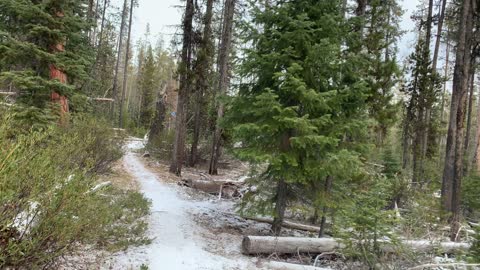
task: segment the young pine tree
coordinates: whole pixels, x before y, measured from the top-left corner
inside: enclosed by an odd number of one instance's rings
[[[241,84],[238,96],[233,100],[225,122],[231,125],[235,141],[242,142],[242,147],[236,149],[236,154],[242,159],[260,165],[259,190],[262,196],[245,196],[242,210],[257,213],[270,214],[274,216],[273,233],[278,236],[288,202],[292,199],[294,188],[309,186],[311,182],[322,183],[328,179],[333,180],[333,190],[335,190],[335,181],[343,181],[350,176],[344,172],[356,171],[347,169],[352,164],[359,165],[359,154],[362,149],[360,142],[364,137],[366,129],[365,117],[366,85],[356,74],[352,59],[358,60],[352,54],[345,58],[342,49],[345,36],[349,35],[341,10],[342,1],[324,1],[301,0],[289,2],[277,1],[264,8],[253,4],[251,18],[247,31],[248,35],[243,42],[252,45],[244,53],[241,71],[244,78],[250,78],[249,82]]]

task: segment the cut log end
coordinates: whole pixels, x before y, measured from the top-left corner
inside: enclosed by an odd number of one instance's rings
[[[244,236],[242,242],[242,253],[247,255],[252,253],[249,252],[249,251],[251,248],[251,242],[249,237],[248,236]]]

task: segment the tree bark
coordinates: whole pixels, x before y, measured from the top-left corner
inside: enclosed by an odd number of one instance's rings
[[[165,128],[165,121],[167,110],[166,106],[165,99],[164,97],[160,96],[157,101],[156,104],[155,118],[152,124],[149,133],[149,139],[148,137],[149,143],[150,143],[154,142],[163,131]]]
[[[319,254],[325,252],[331,252],[339,250],[344,247],[341,240],[339,240],[332,238],[313,238],[291,237],[248,236],[244,236],[242,243],[242,253],[247,255],[252,254],[295,254],[302,253]],[[439,251],[443,253],[451,254],[466,251],[470,248],[470,244],[466,243],[445,242],[433,243],[427,240],[403,240],[400,244],[417,252],[428,252]],[[384,252],[391,253],[401,250],[400,248],[387,241],[379,241],[380,245],[380,249]]]
[[[471,68],[469,76],[469,92],[468,99],[467,120],[467,124],[464,143],[464,154],[463,154],[465,158],[464,171],[465,175],[468,172],[469,168],[469,157],[468,153],[470,141],[471,127],[472,115],[474,96],[474,91],[475,69],[475,58],[472,58]]]
[[[326,216],[329,208],[327,206],[327,199],[330,195],[332,186],[333,178],[332,176],[327,176],[325,183],[324,189],[325,199],[324,205],[322,210],[322,214],[320,227],[318,237],[323,237],[324,235],[326,224]]]
[[[430,80],[430,84],[428,85],[428,89],[419,89],[423,92],[420,96],[419,103],[419,113],[418,117],[420,125],[418,126],[416,142],[417,141],[414,151],[414,168],[414,183],[424,182],[424,162],[427,154],[430,122],[431,112],[431,106],[433,106],[429,100],[429,93],[433,91],[433,81]],[[422,52],[429,60],[430,56],[430,50],[432,26],[433,6],[433,0],[429,0],[428,5],[425,40],[424,48]],[[427,72],[422,76],[428,76],[433,77],[428,72],[429,61],[425,63]]]
[[[281,225],[282,227],[292,229],[306,231],[318,233],[320,231],[319,227],[297,223],[289,221],[284,220]],[[265,217],[243,217],[246,219],[264,223],[273,224],[273,218]]]
[[[477,174],[480,174],[480,125],[480,99],[479,98],[477,104],[476,126],[475,145],[475,150],[473,160],[472,162]],[[479,87],[478,98],[480,95],[480,89]]]
[[[434,74],[437,73],[437,69],[436,71],[437,66],[439,51],[440,46],[444,20],[445,16],[446,4],[447,0],[441,0],[441,8],[437,26],[437,33],[434,48],[434,50],[432,62],[432,71]]]
[[[198,145],[201,131],[202,121],[202,110],[204,107],[204,94],[207,92],[209,84],[209,76],[211,68],[213,52],[212,35],[213,0],[208,0],[205,17],[204,29],[202,41],[200,49],[197,70],[197,87],[195,95],[196,99],[194,111],[194,129],[192,145],[191,147],[189,164],[192,168],[196,165],[198,156]]]
[[[100,48],[101,50],[103,43],[103,36],[105,24],[106,11],[108,4],[108,0],[104,0],[102,12],[101,25],[100,24],[99,40],[98,44],[97,49]],[[97,54],[98,56],[98,53]]]
[[[274,216],[274,220],[273,220],[271,229],[273,233],[273,235],[278,236],[280,235],[282,226],[284,219],[284,214],[286,209],[287,197],[287,186],[286,182],[282,179],[280,179],[277,184],[275,203]]]
[[[117,97],[118,79],[118,75],[120,67],[120,62],[123,43],[123,39],[125,24],[125,20],[127,9],[127,0],[124,0],[124,3],[122,11],[122,17],[121,21],[119,37],[117,53],[117,58],[115,67],[113,83],[112,92],[112,97],[115,101],[112,104],[111,111],[111,115],[112,119],[114,119],[115,113],[115,102],[119,101],[118,100]]]
[[[470,46],[473,24],[471,0],[464,0],[461,8],[460,21],[458,31],[458,40],[454,73],[449,125],[447,137],[446,157],[442,182],[442,191],[441,198],[443,209],[452,214],[451,223],[451,240],[456,240],[459,226],[460,212],[460,192],[463,169],[463,153],[464,131],[465,109],[465,102],[468,85],[468,74],[470,70]]]
[[[193,0],[187,0],[186,2],[185,13],[183,21],[183,42],[181,56],[181,62],[179,66],[180,81],[180,85],[178,93],[177,108],[175,123],[175,138],[171,162],[169,171],[179,176],[181,175],[182,165],[183,167],[185,153],[186,127],[186,113],[189,96],[191,79],[191,62],[192,46],[193,30],[194,2]]]
[[[122,91],[121,100],[119,106],[119,128],[123,128],[124,125],[123,120],[123,107],[125,100],[126,91],[127,85],[128,71],[128,67],[130,56],[131,31],[132,27],[133,12],[134,4],[134,0],[131,0],[130,4],[129,25],[127,37],[126,51],[125,56],[124,71],[123,78]]]
[[[213,136],[213,142],[210,159],[209,174],[215,175],[218,174],[218,161],[221,154],[222,136],[223,130],[220,124],[224,114],[224,105],[220,98],[221,96],[226,94],[230,83],[230,72],[229,65],[230,53],[232,45],[232,40],[233,22],[235,11],[236,0],[226,0],[224,10],[224,21],[222,33],[222,39],[219,51],[219,75],[218,89],[216,94],[217,110],[217,117],[215,129]]]

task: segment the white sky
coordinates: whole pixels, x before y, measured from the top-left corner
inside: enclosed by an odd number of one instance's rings
[[[165,41],[165,46],[170,47],[170,42],[176,30],[175,26],[181,24],[181,14],[182,10],[177,6],[185,4],[184,2],[177,0],[139,0],[139,6],[134,12],[133,39],[135,41],[143,37],[148,22],[151,27],[152,38],[156,40],[157,34],[162,34]],[[400,0],[400,3],[403,7],[405,11],[401,25],[402,30],[409,31],[402,38],[399,44],[399,59],[400,61],[410,54],[414,46],[415,37],[412,31],[415,27],[414,22],[409,18],[421,0]],[[122,1],[118,0],[114,0],[115,4],[119,7]]]

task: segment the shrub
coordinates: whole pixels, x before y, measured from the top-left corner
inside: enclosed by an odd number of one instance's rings
[[[52,125],[29,131],[22,126],[21,132],[14,129],[12,117],[3,117],[0,127],[0,269],[9,267],[16,268],[29,267],[27,269],[48,268],[61,256],[74,250],[76,244],[96,244],[106,248],[120,249],[128,244],[145,242],[143,234],[147,224],[140,218],[148,213],[148,203],[140,194],[122,192],[113,188],[91,192],[96,183],[96,173],[107,170],[113,161],[121,157],[121,143],[113,138],[113,133],[102,123],[85,118],[72,119],[73,124],[65,128]]]

